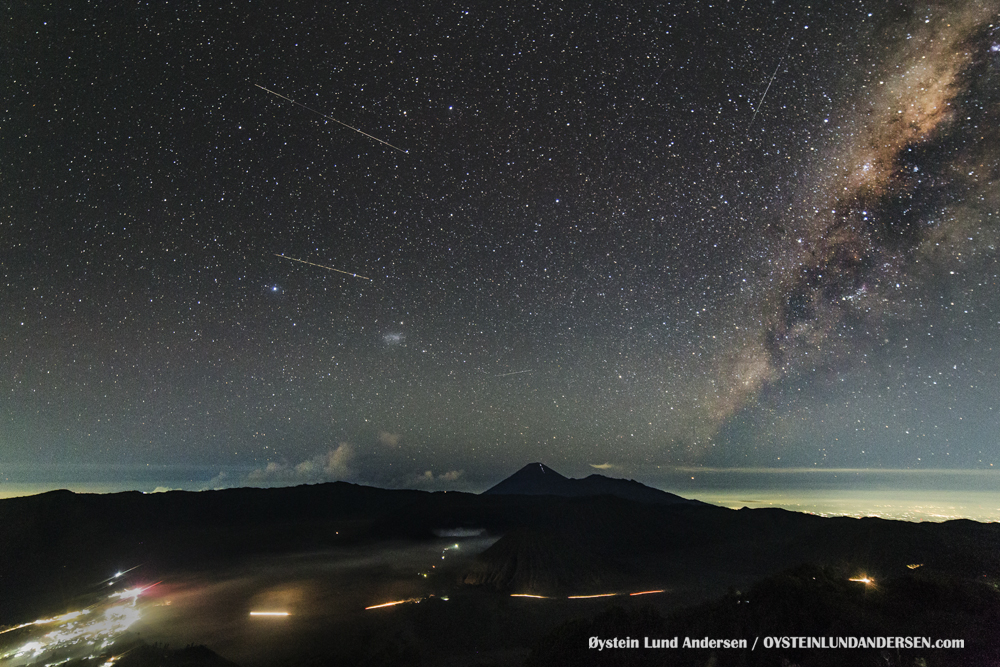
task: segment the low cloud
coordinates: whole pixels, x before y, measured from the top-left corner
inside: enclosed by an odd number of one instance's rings
[[[275,486],[336,481],[351,477],[354,473],[350,466],[354,456],[354,449],[350,443],[342,442],[335,448],[294,465],[284,463],[270,462],[264,467],[251,471],[246,477],[246,483],[252,485]]]
[[[588,464],[593,468],[600,470],[606,470],[615,468],[619,466],[613,464],[607,463],[601,464]]]
[[[418,483],[451,482],[457,481],[462,476],[464,472],[463,470],[456,470],[450,471],[436,475],[434,475],[432,471],[428,470],[418,476],[417,481]]]
[[[224,471],[220,471],[220,473],[206,483],[205,488],[207,490],[219,490],[231,487],[230,476]]]

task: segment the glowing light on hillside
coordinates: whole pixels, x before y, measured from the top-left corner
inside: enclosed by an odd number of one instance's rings
[[[586,599],[593,598],[608,597],[618,595],[615,593],[602,593],[604,594],[581,595],[572,596],[568,596],[568,599]]]
[[[131,600],[134,607],[134,605],[137,599],[143,592],[156,585],[155,584],[143,587],[136,587],[111,594],[108,597],[112,599]]]
[[[286,611],[251,611],[249,615],[257,617],[286,617],[290,616],[290,613]]]
[[[529,594],[511,594],[511,597],[521,597],[525,598],[544,599],[549,599],[545,596]]]
[[[864,583],[865,585],[869,585],[874,583],[874,579],[864,576],[862,577],[850,578],[849,581],[856,582]]]

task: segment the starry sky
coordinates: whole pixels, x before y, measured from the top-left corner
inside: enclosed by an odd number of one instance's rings
[[[574,476],[601,469],[627,476],[649,469],[986,469],[1000,465],[1000,288],[1000,2],[677,2],[581,3],[337,2],[90,2],[70,0],[8,6],[2,30],[0,254],[0,482],[91,479],[213,487],[343,479],[387,486],[482,489],[533,460]]]

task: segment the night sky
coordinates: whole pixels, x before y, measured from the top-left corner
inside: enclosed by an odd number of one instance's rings
[[[5,65],[0,88],[0,304],[0,481],[99,479],[146,487],[184,480],[191,488],[335,480],[424,488],[484,488],[533,460],[575,477],[601,468],[624,477],[661,467],[762,468],[988,469],[1000,462],[1000,4],[871,2],[479,3],[431,2],[67,2],[9,5],[0,32]]]

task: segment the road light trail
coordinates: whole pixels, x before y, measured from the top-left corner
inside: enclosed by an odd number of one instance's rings
[[[365,610],[368,610],[384,608],[408,603],[417,603],[426,598],[409,598],[411,599],[399,600],[365,607]]]

